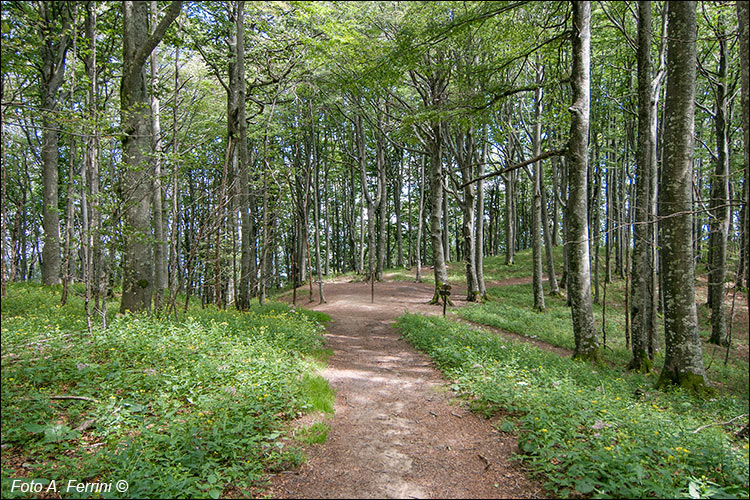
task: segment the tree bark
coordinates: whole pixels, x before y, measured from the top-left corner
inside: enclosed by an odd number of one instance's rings
[[[159,76],[159,56],[156,48],[151,52],[151,108],[152,130],[153,166],[153,183],[152,192],[154,243],[153,251],[154,269],[154,309],[158,311],[163,307],[164,291],[167,287],[167,253],[163,219],[162,171],[162,150],[160,116],[160,99],[157,91]],[[151,34],[156,29],[158,9],[156,0],[150,0],[150,18]]]
[[[506,174],[505,181],[505,265],[510,266],[515,264],[515,198],[516,176],[516,171],[511,171]]]
[[[649,255],[651,251],[651,228],[649,224],[650,198],[652,169],[651,160],[651,68],[650,57],[651,35],[651,2],[647,0],[638,2],[638,49],[637,53],[638,67],[638,131],[636,159],[636,194],[632,283],[630,303],[631,309],[631,335],[633,356],[627,369],[645,373],[651,371],[651,363],[648,353],[648,341],[649,319],[647,315],[650,305],[649,287],[650,283]]]
[[[146,85],[145,62],[156,45],[160,42],[169,26],[179,13],[182,2],[173,2],[161,22],[149,36],[148,29],[148,4],[126,0],[123,4],[123,69],[120,94],[121,106],[121,120],[123,131],[123,156],[125,168],[120,196],[123,204],[124,220],[126,226],[124,255],[122,311],[146,311],[150,310],[153,287],[153,274],[151,250],[149,243],[151,225],[150,216],[152,183],[148,177],[147,158],[150,147],[149,99]]]
[[[744,184],[744,204],[743,211],[745,262],[745,291],[750,290],[750,253],[747,246],[750,241],[750,59],[750,21],[749,17],[750,7],[747,2],[736,2],[739,30],[741,77],[741,99],[744,163],[745,167]],[[750,310],[750,293],[746,292],[747,304]],[[741,283],[743,277],[739,276],[737,282]]]
[[[41,46],[41,85],[42,131],[42,151],[43,219],[44,241],[42,252],[42,283],[51,285],[61,283],[60,226],[58,208],[58,137],[58,109],[59,91],[64,78],[66,54],[71,42],[70,32],[71,24],[68,2],[41,1],[39,5],[39,14],[42,22],[41,31],[45,34]],[[59,19],[62,25],[61,29],[56,26]]]
[[[421,272],[422,262],[422,246],[424,215],[425,185],[425,158],[422,154],[419,170],[420,181],[419,182],[419,204],[418,211],[417,234],[415,247],[416,261],[416,273],[415,282],[420,283],[422,282],[422,276]]]
[[[535,162],[533,176],[532,229],[533,288],[533,294],[534,300],[533,309],[538,312],[543,312],[545,308],[543,284],[542,243],[542,212],[541,208],[542,202],[541,192],[542,160]],[[541,155],[541,130],[542,90],[539,86],[534,93],[534,124],[532,140],[533,158]],[[539,65],[537,69],[537,83],[541,83],[542,69]]]
[[[728,77],[728,42],[722,17],[719,17],[719,65],[716,85],[716,95],[715,128],[717,153],[715,163],[715,173],[712,179],[710,209],[712,216],[710,225],[711,237],[710,268],[708,278],[708,294],[712,313],[711,317],[712,331],[709,342],[718,345],[727,346],[729,341],[726,322],[724,300],[727,251],[727,240],[730,216],[729,197],[729,133],[727,120],[729,95],[727,91]]]
[[[245,1],[237,1],[236,8],[234,34],[236,62],[230,64],[230,90],[236,100],[228,118],[234,121],[233,132],[237,132],[237,155],[239,174],[239,206],[241,217],[241,248],[238,310],[245,310],[250,306],[250,298],[254,295],[256,277],[255,256],[257,252],[254,223],[251,208],[250,178],[249,174],[250,164],[248,150],[246,110],[245,104],[246,100],[245,67],[244,61],[245,45],[244,13],[245,7]]]
[[[661,243],[664,261],[670,264],[664,268],[664,285],[665,307],[664,316],[666,349],[664,365],[657,386],[676,384],[695,392],[704,392],[707,384],[704,368],[701,342],[698,333],[694,288],[695,274],[692,245],[692,208],[691,204],[695,85],[696,77],[696,2],[681,1],[669,3],[667,82],[665,112],[663,178],[668,181],[662,184],[660,191]]]
[[[572,314],[575,343],[574,358],[597,360],[600,356],[597,338],[594,326],[591,294],[587,215],[587,182],[590,85],[590,3],[587,1],[573,2],[573,67],[571,77],[573,97],[572,106],[568,109],[571,113],[571,122],[568,152],[568,180],[569,188],[566,221],[568,228],[566,236],[567,250],[569,263],[568,288]]]
[[[487,300],[487,293],[483,271],[484,241],[484,212],[485,208],[484,185],[484,180],[478,180],[476,190],[477,190],[476,201],[476,218],[475,229],[476,233],[475,244],[475,264],[477,279],[478,290],[482,300]],[[482,137],[482,148],[481,157],[477,164],[476,175],[481,179],[485,172],[485,165],[487,161],[488,151],[489,148],[486,127]]]

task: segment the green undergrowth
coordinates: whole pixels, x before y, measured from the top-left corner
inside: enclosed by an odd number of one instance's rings
[[[525,278],[533,275],[533,261],[530,249],[517,252],[515,256],[515,262],[511,265],[505,265],[505,255],[485,256],[483,269],[485,282],[500,281],[516,278]],[[465,284],[466,280],[465,269],[465,262],[461,261],[447,262],[447,270],[449,282],[456,284]],[[384,271],[390,279],[407,281],[414,280],[416,273],[416,268],[395,268]],[[558,275],[562,270],[563,262],[562,246],[555,246],[553,250],[553,256]],[[434,274],[431,270],[422,275],[423,282],[434,283]]]
[[[489,290],[492,300],[483,304],[471,305],[457,309],[456,314],[463,318],[479,324],[495,327],[531,338],[538,339],[553,345],[573,350],[575,346],[570,309],[564,297],[545,296],[545,311],[541,313],[532,310],[533,301],[532,284],[494,287]],[[632,357],[631,350],[625,346],[625,310],[624,283],[620,281],[608,285],[605,321],[606,329],[606,348],[600,350],[603,358],[616,366],[625,367]],[[742,359],[731,357],[728,365],[724,365],[724,350],[704,343],[704,362],[709,380],[721,391],[748,398],[748,364]],[[663,325],[659,317],[658,348],[653,365],[658,369],[663,365]],[[604,341],[602,330],[602,303],[594,305],[594,315],[600,343]],[[707,339],[711,324],[701,320],[700,327],[703,336]]]
[[[304,457],[284,432],[288,421],[308,411],[330,409],[333,396],[324,379],[316,374],[323,356],[321,323],[327,316],[274,303],[245,312],[192,308],[178,320],[140,316],[113,316],[107,330],[87,331],[80,297],[74,295],[67,306],[59,308],[59,289],[25,284],[11,284],[2,305],[2,497],[28,496],[12,490],[13,479],[56,481],[59,495],[71,497],[90,495],[62,490],[67,479],[102,482],[128,481],[129,489],[121,497],[216,497],[231,491],[240,496],[250,496],[251,489],[261,484],[267,471],[298,465]],[[86,399],[55,399],[59,396],[78,396]]]
[[[326,442],[327,438],[327,434],[331,427],[326,422],[317,422],[307,427],[303,428],[297,431],[295,437],[300,442],[311,445],[314,444],[321,444]]]
[[[697,399],[681,391],[660,392],[653,389],[654,377],[624,373],[622,369],[583,363],[542,350],[526,342],[514,342],[443,318],[406,314],[396,323],[406,339],[430,356],[453,382],[453,388],[470,401],[473,408],[488,416],[500,416],[495,425],[500,431],[519,434],[519,456],[531,470],[542,478],[550,492],[565,497],[577,495],[630,498],[671,498],[709,496],[748,497],[748,440],[735,440],[719,425],[711,425],[695,433],[701,426],[725,421],[747,412],[747,400],[727,395],[707,400]]]

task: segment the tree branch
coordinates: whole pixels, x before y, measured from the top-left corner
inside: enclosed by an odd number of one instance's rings
[[[499,171],[492,172],[476,178],[461,185],[461,189],[470,184],[492,177],[498,176],[526,166],[553,156],[563,156],[567,151],[567,145],[565,148],[545,152],[537,156],[511,166],[505,168]]]
[[[146,42],[137,51],[133,59],[133,65],[129,68],[132,76],[132,71],[139,71],[143,66],[151,53],[162,39],[170,25],[179,15],[182,5],[182,1],[179,0],[171,2],[166,13]]]

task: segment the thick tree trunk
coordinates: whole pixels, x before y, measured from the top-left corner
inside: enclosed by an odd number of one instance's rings
[[[41,76],[42,140],[41,157],[42,161],[43,207],[43,219],[44,243],[42,251],[42,283],[47,284],[61,284],[61,267],[60,228],[58,206],[58,134],[59,124],[57,114],[59,91],[64,77],[66,54],[71,42],[69,33],[71,24],[68,5],[60,2],[41,1],[39,5],[39,15],[43,24],[44,39],[41,48],[42,69]],[[58,19],[62,24],[62,30],[57,27]]]
[[[151,52],[163,37],[170,24],[179,14],[181,2],[173,2],[162,20],[149,37],[148,30],[148,3],[125,1],[123,5],[123,69],[120,94],[121,102],[121,120],[123,131],[123,156],[125,168],[120,196],[123,204],[124,220],[126,226],[124,255],[122,311],[146,311],[150,310],[153,287],[153,273],[151,249],[149,242],[151,227],[150,215],[152,183],[148,177],[150,170],[147,166],[150,143],[149,99],[146,84],[145,63]]]
[[[632,326],[631,331],[633,357],[628,365],[628,369],[640,372],[650,372],[651,364],[648,354],[648,341],[649,319],[647,314],[650,307],[650,276],[649,255],[651,251],[651,229],[649,222],[651,179],[652,174],[651,155],[651,71],[650,56],[651,34],[651,2],[647,0],[638,2],[638,133],[636,159],[636,193],[632,284],[630,301]]]
[[[715,174],[711,181],[711,192],[710,207],[712,216],[710,227],[712,238],[710,269],[708,279],[708,291],[711,310],[712,333],[709,341],[714,344],[726,346],[729,342],[724,303],[727,248],[727,240],[730,216],[729,197],[729,131],[727,126],[728,98],[727,86],[728,72],[728,42],[723,24],[720,17],[718,81],[716,83],[716,97],[715,126],[717,153],[715,164]]]
[[[665,112],[663,177],[666,181],[660,188],[661,243],[664,261],[670,264],[664,268],[664,290],[666,307],[664,313],[666,349],[664,365],[657,386],[676,384],[693,391],[703,392],[707,384],[704,368],[701,342],[698,334],[697,317],[694,289],[695,273],[692,249],[692,217],[691,213],[692,169],[696,68],[696,6],[694,1],[669,2],[667,81]]]
[[[573,96],[572,106],[568,109],[572,112],[568,153],[568,171],[569,192],[567,204],[567,251],[569,258],[568,288],[572,314],[575,343],[574,358],[591,359],[596,360],[600,356],[597,338],[594,326],[591,294],[587,215],[587,169],[590,87],[590,3],[587,1],[573,2],[573,67],[571,76]]]

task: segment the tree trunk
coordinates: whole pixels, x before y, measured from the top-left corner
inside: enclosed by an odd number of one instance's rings
[[[458,200],[462,210],[462,226],[463,256],[465,263],[465,269],[467,288],[467,302],[474,302],[481,300],[476,270],[476,245],[474,229],[475,217],[475,197],[474,184],[467,184],[472,179],[473,165],[476,161],[474,140],[471,130],[465,131],[458,131],[455,136],[455,157],[461,172],[461,178],[464,184],[463,191],[463,199]]]
[[[484,211],[485,207],[484,194],[484,183],[482,179],[477,182],[476,211],[476,218],[475,229],[476,233],[475,244],[475,264],[477,279],[478,290],[482,300],[487,300],[487,293],[483,271],[484,241]],[[481,157],[477,163],[476,176],[481,179],[485,172],[485,165],[487,161],[488,151],[489,147],[486,128],[485,128],[482,138],[482,150]]]
[[[160,99],[157,91],[159,76],[159,61],[158,52],[155,48],[151,54],[151,59],[150,63],[152,88],[151,101],[153,164],[153,183],[152,192],[153,214],[154,245],[153,249],[154,269],[154,309],[158,311],[163,307],[164,291],[167,287],[167,257],[166,244],[163,225],[163,200],[161,180],[162,170],[162,152],[160,118]],[[156,0],[150,0],[150,18],[151,34],[156,29],[158,9]]]
[[[74,203],[73,199],[75,172],[74,166],[77,158],[76,141],[75,134],[70,134],[69,164],[66,203],[65,234],[63,254],[63,288],[61,296],[61,305],[65,305],[67,301],[69,287],[73,277],[72,249],[71,245],[73,237],[74,227],[73,207]],[[72,45],[73,61],[71,65],[69,97],[71,104],[74,102],[75,90],[75,71],[77,48],[77,29],[73,29],[73,34]],[[74,6],[73,24],[77,24],[77,2]],[[81,237],[81,249],[85,249],[83,233]]]
[[[510,171],[505,178],[505,257],[505,264],[508,266],[515,264],[515,185],[516,171]]]
[[[322,275],[322,270],[323,264],[321,260],[320,227],[320,209],[321,205],[320,194],[320,186],[319,173],[320,167],[319,156],[317,148],[317,141],[315,140],[314,131],[310,131],[313,136],[313,158],[314,180],[313,196],[314,214],[314,227],[313,225],[316,262],[316,266],[319,296],[319,304],[326,303]],[[311,115],[311,122],[313,117]]]
[[[727,126],[728,98],[727,86],[728,72],[728,42],[722,18],[719,18],[719,65],[716,86],[716,97],[715,126],[717,153],[714,177],[712,179],[710,209],[712,216],[710,226],[712,236],[711,262],[708,280],[708,293],[712,312],[711,317],[712,331],[709,342],[727,347],[729,341],[725,315],[724,302],[728,230],[730,217],[730,208],[728,203],[729,193],[729,131]]]
[[[420,283],[422,282],[422,277],[421,270],[423,257],[421,249],[422,247],[424,215],[425,183],[425,158],[422,154],[419,170],[420,181],[419,182],[419,202],[418,213],[417,234],[415,247],[416,259],[416,273],[415,282]]]
[[[162,20],[149,37],[148,30],[148,3],[125,1],[123,5],[123,69],[121,83],[121,120],[123,131],[123,158],[125,167],[120,194],[124,212],[124,221],[126,226],[124,252],[123,287],[121,311],[146,311],[150,310],[153,287],[153,274],[151,248],[148,242],[151,230],[150,216],[152,183],[148,177],[147,159],[150,146],[149,100],[146,86],[145,63],[151,52],[163,37],[170,24],[179,14],[181,2],[173,2]]]
[[[750,291],[750,254],[748,250],[748,242],[750,242],[750,59],[750,21],[749,17],[750,7],[747,2],[736,2],[737,13],[739,28],[741,79],[741,101],[744,154],[743,158],[745,167],[744,186],[744,205],[743,209],[744,215],[744,225],[745,273],[745,290]],[[747,304],[750,310],[750,292],[746,292]],[[739,276],[737,282],[741,283],[743,277]]]
[[[42,283],[47,284],[61,284],[60,227],[58,209],[58,134],[59,124],[57,114],[59,91],[64,77],[66,54],[71,42],[70,33],[71,23],[68,4],[60,2],[43,1],[38,4],[44,36],[41,46],[42,69],[41,76],[42,140],[41,157],[42,161],[43,207],[43,219],[44,241],[42,252]],[[57,25],[58,19],[62,24],[62,30]]]
[[[649,256],[651,249],[651,229],[649,222],[651,179],[652,174],[651,155],[651,70],[650,57],[651,35],[651,2],[647,0],[638,2],[638,137],[636,159],[636,194],[632,283],[630,303],[631,311],[631,334],[633,355],[627,369],[645,373],[651,371],[651,363],[648,354],[648,340],[649,320],[647,313],[650,307],[649,284],[650,279]]]
[[[397,150],[398,156],[398,170],[394,176],[393,189],[393,193],[394,209],[396,221],[396,238],[397,254],[396,267],[400,268],[404,267],[404,262],[403,239],[401,221],[401,196],[403,177],[403,169],[404,157],[403,150]]]
[[[704,368],[701,343],[698,333],[694,286],[695,271],[692,250],[692,222],[691,207],[695,85],[696,79],[696,2],[670,2],[669,9],[667,80],[665,113],[663,178],[667,180],[660,188],[661,243],[664,261],[670,264],[664,268],[664,291],[666,307],[664,313],[666,349],[664,365],[657,386],[676,384],[692,391],[703,392],[707,384]]]
[[[257,252],[254,223],[251,208],[250,179],[249,174],[250,164],[248,150],[247,125],[245,106],[245,56],[244,1],[238,1],[236,5],[235,24],[235,45],[236,63],[230,62],[230,86],[231,92],[237,98],[228,120],[234,120],[235,124],[234,131],[238,133],[237,155],[239,174],[239,206],[241,217],[241,248],[238,310],[246,310],[250,304],[250,297],[254,295],[256,277],[255,256]]]
[[[541,208],[541,213],[543,224],[545,253],[549,286],[549,294],[553,296],[560,296],[560,289],[557,281],[554,260],[552,250],[554,244],[554,229],[550,229],[550,222],[547,207],[547,201],[546,190],[544,182],[544,175],[543,166],[540,161],[540,178]],[[555,192],[555,200],[556,198],[556,190]]]
[[[534,310],[542,313],[545,309],[543,283],[542,244],[542,200],[541,191],[542,161],[537,161],[534,165],[533,179],[532,227],[533,286]],[[541,132],[542,90],[540,86],[535,90],[534,124],[532,141],[533,157],[541,155]],[[542,74],[542,66],[536,68],[537,84],[541,84]]]
[[[443,242],[441,219],[444,192],[443,181],[443,169],[441,149],[441,124],[433,123],[431,127],[432,136],[429,141],[429,149],[430,171],[429,177],[430,199],[430,233],[432,246],[435,283],[435,293],[430,303],[438,303],[439,296],[438,291],[439,287],[448,283],[446,263]]]
[[[376,133],[376,159],[378,178],[378,191],[374,206],[378,217],[376,280],[381,281],[385,265],[386,255],[386,237],[388,225],[387,214],[387,181],[385,153],[386,155],[384,139],[380,133]]]
[[[568,173],[569,191],[566,221],[568,226],[567,237],[567,250],[569,258],[569,274],[568,287],[572,313],[575,343],[574,358],[597,360],[600,356],[598,343],[594,325],[591,292],[588,242],[589,238],[587,220],[587,179],[590,82],[590,4],[587,0],[573,3],[573,67],[571,77],[573,96],[572,105],[569,109],[571,113],[571,122],[568,155]]]

